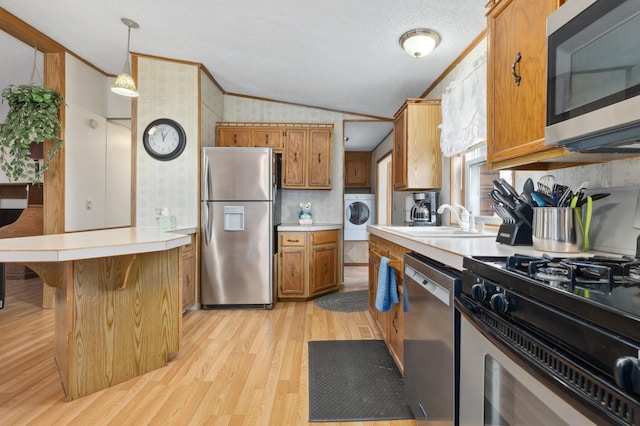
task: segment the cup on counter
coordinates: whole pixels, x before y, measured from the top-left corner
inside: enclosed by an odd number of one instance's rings
[[[575,208],[567,207],[534,207],[533,212],[532,234],[533,248],[540,251],[557,252],[561,253],[580,252],[583,246],[583,233],[579,228],[578,219]]]

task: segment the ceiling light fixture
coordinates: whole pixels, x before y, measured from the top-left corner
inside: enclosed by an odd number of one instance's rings
[[[427,55],[439,44],[440,38],[438,34],[433,31],[422,28],[421,28],[408,31],[401,36],[399,40],[401,46],[408,55],[412,57],[419,58]]]
[[[121,18],[122,23],[128,27],[128,36],[126,58],[122,73],[118,75],[113,86],[111,88],[112,91],[120,95],[131,97],[137,97],[138,94],[135,83],[131,75],[131,69],[129,60],[130,50],[130,34],[132,28],[136,29],[140,27],[137,22],[127,18]]]

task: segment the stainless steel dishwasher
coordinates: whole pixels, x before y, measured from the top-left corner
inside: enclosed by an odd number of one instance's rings
[[[404,342],[404,386],[408,401],[419,424],[427,424],[427,421],[438,421],[442,424],[455,424],[457,415],[456,399],[457,389],[456,367],[459,363],[459,355],[457,350],[459,342],[459,315],[455,315],[454,300],[461,287],[461,272],[447,267],[415,253],[404,255],[404,287],[405,295]]]

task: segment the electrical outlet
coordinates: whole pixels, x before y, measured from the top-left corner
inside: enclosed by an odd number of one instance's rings
[[[92,210],[92,201],[90,200],[86,200],[86,205],[85,203],[86,210]]]

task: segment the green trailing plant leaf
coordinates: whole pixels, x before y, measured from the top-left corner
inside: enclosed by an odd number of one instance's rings
[[[0,124],[0,166],[10,181],[14,182],[22,179],[26,179],[34,183],[42,181],[45,172],[54,156],[59,153],[64,141],[60,138],[61,124],[59,117],[59,110],[63,102],[62,96],[55,90],[42,86],[21,85],[19,86],[10,86],[2,90],[3,101],[7,101],[10,108],[5,123]],[[30,157],[30,147],[32,143],[42,143],[46,140],[53,141],[53,148],[47,151],[42,167],[37,167],[37,162]]]

